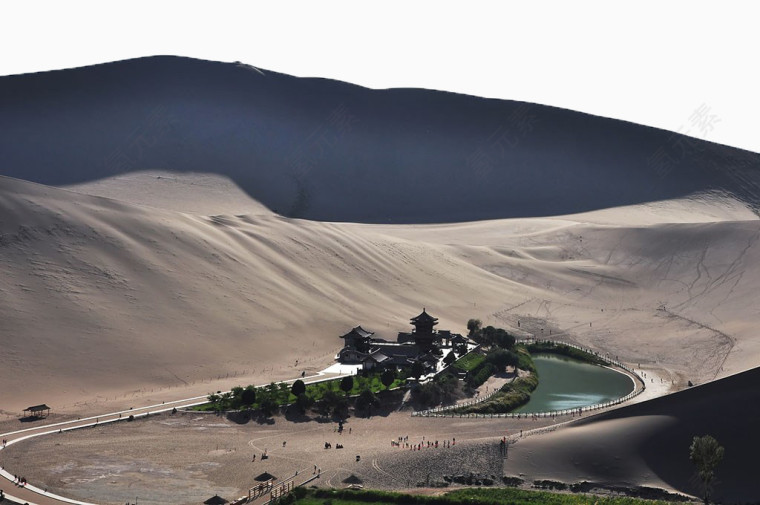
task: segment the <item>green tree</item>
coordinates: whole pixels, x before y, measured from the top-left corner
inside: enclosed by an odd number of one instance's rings
[[[219,402],[219,406],[220,410],[225,410],[231,408],[232,398],[232,393],[230,392],[224,392],[226,393],[222,393],[221,398]]]
[[[505,367],[509,365],[516,366],[519,360],[518,356],[514,353],[505,349],[497,348],[489,352],[486,357],[486,361],[493,364],[498,372],[504,371]]]
[[[347,400],[332,390],[328,390],[323,396],[317,407],[320,415],[327,416],[331,410],[333,415],[338,418],[345,418],[347,415]]]
[[[277,402],[276,395],[271,393],[270,391],[264,391],[260,396],[259,403],[259,407],[262,413],[267,417],[271,417],[277,410],[280,404]]]
[[[493,339],[493,343],[497,346],[506,349],[511,349],[514,347],[516,340],[514,336],[510,334],[506,331],[502,329],[497,329],[494,335]]]
[[[478,319],[469,319],[467,323],[467,328],[469,332],[469,335],[472,336],[476,334],[480,331],[482,324],[482,322]]]
[[[283,404],[287,403],[291,393],[291,388],[288,384],[284,382],[280,382],[277,386],[278,386],[277,399],[278,397],[278,403]]]
[[[450,365],[456,361],[456,355],[452,349],[444,358],[443,361],[446,365]]]
[[[366,410],[369,416],[371,417],[371,410],[373,406],[377,406],[379,403],[378,399],[372,391],[368,389],[364,389],[360,394],[356,401],[356,407],[360,410]]]
[[[390,369],[385,369],[381,375],[380,379],[382,384],[385,386],[386,390],[389,389],[395,380],[395,375],[394,371]]]
[[[248,407],[252,406],[256,400],[256,392],[254,386],[248,385],[242,392],[240,397],[242,405]]]
[[[722,460],[724,455],[724,448],[720,446],[716,439],[709,435],[705,435],[701,437],[695,436],[690,447],[690,460],[694,463],[697,468],[697,473],[703,488],[703,497],[705,505],[708,505],[715,475],[715,469]]]
[[[345,394],[347,396],[353,388],[353,386],[354,382],[352,377],[350,376],[346,376],[341,380],[340,384],[340,388]]]
[[[218,402],[220,401],[220,397],[218,394],[214,393],[210,393],[207,398],[214,408],[215,409],[219,408],[218,407]]]
[[[414,361],[411,368],[411,375],[416,379],[414,380],[419,380],[420,376],[424,374],[425,368],[424,370],[424,365],[419,361]]]
[[[303,380],[298,379],[292,384],[291,391],[293,395],[297,397],[305,393],[306,389],[306,386]]]
[[[314,399],[310,396],[304,393],[302,393],[297,396],[295,404],[297,409],[302,413],[304,413],[314,405]]]

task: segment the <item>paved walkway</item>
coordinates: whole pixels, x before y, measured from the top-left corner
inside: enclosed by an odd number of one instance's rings
[[[92,416],[79,419],[60,422],[42,424],[0,434],[0,438],[7,439],[7,446],[35,437],[63,432],[95,425],[125,421],[132,415],[137,418],[170,411],[175,408],[179,410],[203,404],[209,402],[206,395],[172,401]],[[5,468],[0,467],[0,477],[8,480],[7,486],[0,485],[0,489],[4,490],[6,499],[31,505],[60,505],[64,504],[87,505],[95,505],[88,502],[84,502],[68,498],[48,492],[32,484],[19,487],[14,484],[14,475]],[[330,372],[321,372],[316,375],[307,377],[302,380],[308,384],[326,381],[342,375]],[[291,383],[297,379],[282,382]]]

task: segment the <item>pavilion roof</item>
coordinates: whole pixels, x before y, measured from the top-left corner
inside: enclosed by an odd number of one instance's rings
[[[263,472],[254,478],[254,480],[261,482],[265,482],[271,480],[276,480],[277,478],[271,474],[267,472]]]
[[[229,502],[225,499],[217,495],[214,495],[214,496],[210,498],[205,501],[204,502],[205,505],[223,505]]]
[[[39,404],[41,405],[37,405],[26,408],[25,411],[37,412],[45,410],[51,410],[51,408],[45,404]]]
[[[365,330],[361,326],[357,326],[347,333],[339,338],[362,338],[362,339],[371,337],[375,333]]]
[[[428,314],[424,308],[423,309],[422,313],[415,317],[411,319],[411,323],[423,323],[427,322],[430,323],[437,324],[438,318],[433,317]]]

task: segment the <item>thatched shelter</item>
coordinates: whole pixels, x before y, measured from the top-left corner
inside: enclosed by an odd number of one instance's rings
[[[225,505],[229,501],[217,495],[214,495],[214,496],[210,498],[205,501],[204,502],[205,505]]]
[[[267,472],[265,472],[261,474],[257,476],[256,476],[254,480],[260,482],[265,482],[270,481],[277,480],[277,477],[276,477],[271,474]]]
[[[360,478],[353,474],[350,475],[350,476],[342,480],[343,483],[348,484],[361,484],[364,482]]]

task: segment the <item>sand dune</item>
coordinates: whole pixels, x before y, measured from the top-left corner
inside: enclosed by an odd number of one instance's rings
[[[760,205],[760,157],[756,154],[657,129],[536,104],[495,100],[420,89],[373,90],[327,79],[299,78],[242,65],[164,56],[123,61],[82,68],[0,78],[0,152],[4,153],[1,174],[51,185],[76,184],[148,170],[216,174],[228,177],[256,200],[280,214],[318,220],[387,223],[426,223],[559,215],[678,198],[711,191],[725,191],[756,208]]]
[[[698,387],[607,413],[576,425],[550,434],[525,438],[512,447],[504,469],[507,475],[522,473],[533,479],[547,478],[575,482],[583,480],[624,485],[652,485],[666,487],[701,497],[701,491],[694,477],[694,467],[689,460],[689,446],[693,437],[710,433],[726,448],[725,461],[718,467],[714,498],[719,501],[733,503],[754,502],[760,494],[760,485],[754,477],[756,457],[760,444],[753,434],[760,411],[758,404],[760,370],[755,369]]]
[[[214,174],[188,173],[177,173],[156,170],[134,172],[78,184],[63,187],[77,193],[114,199],[131,204],[200,215],[249,215],[272,214],[269,210],[258,202],[252,199],[227,177]]]
[[[441,327],[461,332],[469,316],[535,333],[567,338],[660,370],[678,386],[689,380],[699,383],[758,365],[755,310],[759,220],[660,224],[629,227],[583,223],[570,217],[407,227],[366,226],[293,220],[274,215],[202,216],[153,208],[2,178],[0,182],[2,264],[3,382],[19,394],[4,398],[2,409],[14,413],[27,404],[46,401],[70,408],[73,399],[118,397],[132,391],[180,385],[227,374],[256,371],[263,378],[291,377],[295,361],[312,368],[329,364],[340,343],[337,335],[359,322],[389,339],[408,326],[408,317],[424,306],[441,318]],[[738,205],[734,217],[748,217]]]
[[[717,436],[728,448],[720,495],[728,500],[758,499],[751,475],[757,375],[760,362],[758,326],[760,155],[663,131],[549,107],[419,90],[372,90],[321,79],[300,79],[242,65],[159,56],[58,72],[0,78],[0,272],[1,412],[13,418],[27,405],[46,402],[58,413],[81,413],[97,401],[118,404],[200,394],[234,385],[283,379],[330,365],[344,331],[358,323],[391,340],[423,306],[442,321],[439,327],[461,332],[470,317],[525,333],[577,342],[611,354],[663,379],[659,389],[680,390],[690,381],[704,386],[624,409],[591,422],[516,444],[506,471],[542,477],[659,484],[692,493],[686,450],[691,437],[704,431]]]

